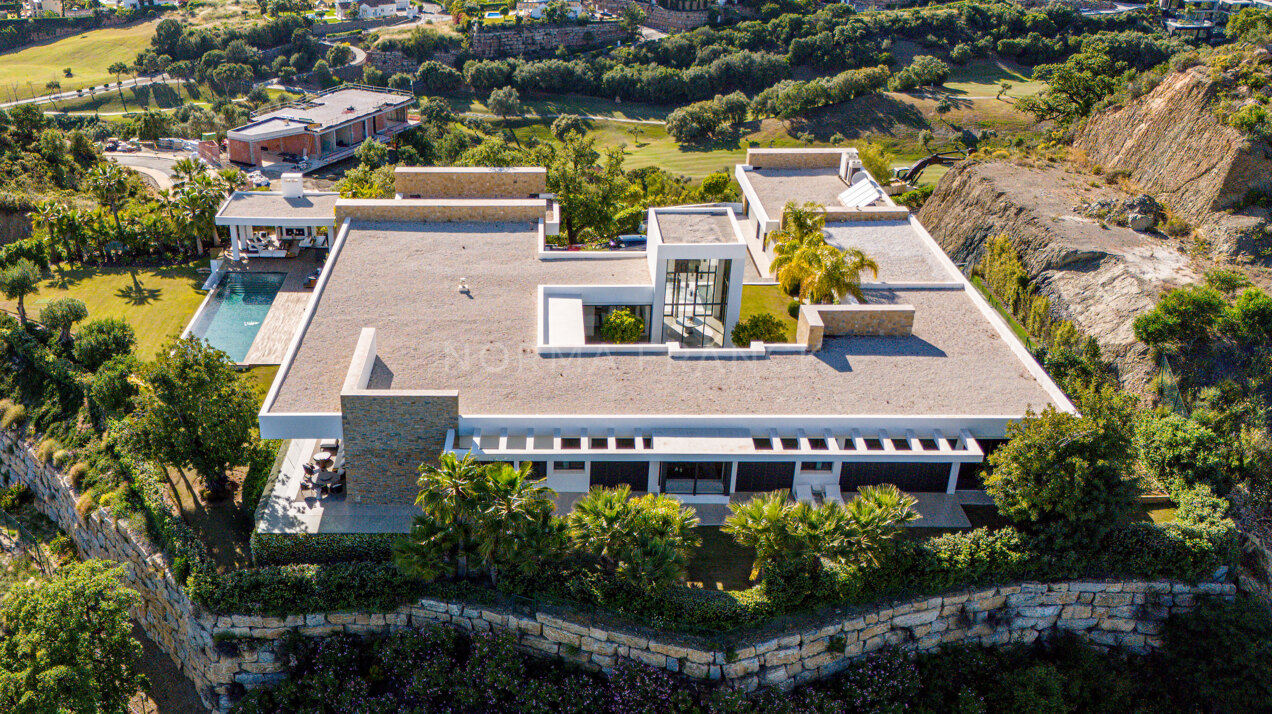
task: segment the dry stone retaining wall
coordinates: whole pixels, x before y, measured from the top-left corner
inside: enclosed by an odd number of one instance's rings
[[[530,25],[514,29],[490,29],[482,28],[474,31],[471,36],[471,51],[476,57],[489,58],[549,55],[555,53],[559,47],[564,46],[569,50],[586,49],[610,45],[627,39],[627,33],[620,28],[618,21],[605,21],[579,25]]]
[[[148,633],[191,678],[209,708],[225,711],[237,689],[269,686],[285,676],[275,654],[278,641],[292,630],[304,636],[326,636],[338,633],[369,635],[442,624],[477,633],[501,633],[515,638],[520,648],[534,655],[559,658],[593,669],[607,670],[625,660],[749,690],[770,686],[786,688],[840,672],[850,660],[892,645],[923,651],[954,642],[992,644],[1026,643],[1055,632],[1074,632],[1101,646],[1118,646],[1142,653],[1160,645],[1161,626],[1169,616],[1189,611],[1204,597],[1232,598],[1237,588],[1230,583],[1087,581],[1019,584],[972,589],[825,616],[818,622],[784,632],[737,635],[729,648],[707,647],[673,636],[587,622],[553,614],[465,604],[427,598],[388,613],[336,612],[276,617],[234,615],[212,616],[200,611],[170,577],[167,560],[139,534],[99,510],[80,518],[74,507],[74,493],[64,475],[36,460],[30,446],[6,432],[0,432],[0,461],[11,479],[28,485],[37,494],[39,508],[59,524],[86,557],[113,559],[130,565],[130,584],[142,594],[136,616]]]

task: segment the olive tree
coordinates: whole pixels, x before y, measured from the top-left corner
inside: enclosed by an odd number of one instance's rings
[[[64,297],[52,301],[40,311],[40,321],[49,327],[59,330],[59,338],[62,343],[70,342],[70,331],[73,326],[87,317],[88,311],[83,301],[76,298]]]

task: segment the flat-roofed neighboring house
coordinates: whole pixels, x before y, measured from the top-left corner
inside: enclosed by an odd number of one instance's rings
[[[967,525],[959,503],[984,497],[977,479],[986,455],[1003,442],[1008,423],[1049,406],[1071,411],[1074,407],[909,212],[894,205],[850,150],[775,152],[754,149],[740,170],[744,203],[649,209],[644,249],[566,250],[553,245],[561,217],[543,169],[399,168],[395,200],[336,199],[332,248],[304,317],[259,416],[262,437],[294,440],[279,477],[267,498],[257,528],[267,532],[406,531],[411,518],[419,466],[446,451],[488,462],[531,463],[565,510],[592,487],[626,484],[635,492],[666,492],[696,507],[705,523],[720,523],[730,502],[781,488],[831,498],[869,484],[892,483],[919,496],[924,525]],[[881,265],[878,277],[864,276],[862,302],[801,307],[794,342],[732,344],[731,333],[742,314],[744,289],[773,290],[763,235],[778,226],[787,199],[810,199],[826,206],[828,243],[863,250]],[[300,495],[300,467],[323,441],[336,441],[349,488],[341,497],[307,500]],[[620,308],[640,317],[645,328],[634,344],[609,344],[602,337],[606,318]]]
[[[366,138],[386,143],[392,136],[419,124],[408,117],[408,108],[415,100],[413,95],[377,87],[344,85],[331,90],[256,112],[250,122],[226,133],[231,162],[252,166],[281,164],[304,171],[351,156]]]
[[[395,16],[398,12],[398,0],[359,0],[358,5],[359,16],[363,19],[372,19]]]

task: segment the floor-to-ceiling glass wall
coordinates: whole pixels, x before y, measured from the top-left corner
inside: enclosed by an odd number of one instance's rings
[[[731,462],[662,462],[661,467],[661,489],[664,493],[683,495],[724,495],[728,493]]]
[[[729,278],[732,260],[726,259],[674,259],[667,262],[663,342],[676,342],[686,347],[722,347],[725,341],[724,329],[729,293]]]

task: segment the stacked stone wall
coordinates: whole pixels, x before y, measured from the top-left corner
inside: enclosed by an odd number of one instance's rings
[[[478,28],[471,36],[471,53],[481,58],[516,57],[523,56],[530,57],[552,55],[562,45],[568,50],[586,49],[610,45],[627,39],[627,33],[620,28],[618,21],[605,21],[579,25],[527,25],[513,29],[500,29]]]
[[[1192,610],[1203,597],[1232,598],[1237,590],[1231,582],[1190,584],[1166,581],[1084,581],[1018,584],[979,588],[821,615],[781,630],[734,634],[712,644],[652,631],[604,623],[566,613],[468,604],[427,598],[387,613],[329,612],[280,617],[207,614],[191,602],[169,575],[168,561],[140,534],[100,509],[81,516],[75,509],[76,494],[63,474],[36,460],[32,446],[8,432],[0,432],[0,463],[9,481],[27,484],[37,496],[37,506],[67,533],[84,557],[111,559],[128,565],[129,582],[142,596],[135,615],[145,630],[195,684],[206,705],[214,711],[227,711],[235,691],[271,685],[286,676],[276,654],[279,640],[290,632],[316,637],[340,633],[379,635],[400,629],[444,625],[475,633],[496,633],[514,637],[519,648],[532,655],[562,659],[593,670],[608,670],[625,660],[747,690],[768,687],[787,688],[838,673],[852,660],[891,645],[924,652],[948,643],[1024,644],[1057,632],[1074,632],[1096,645],[1145,652],[1161,645],[1160,632],[1166,618]]]
[[[644,26],[670,33],[687,31],[706,25],[710,22],[710,11],[706,9],[674,10],[651,3],[638,0],[599,0],[597,4],[603,9],[618,16],[631,4],[645,13]]]
[[[461,199],[450,200],[444,199],[376,199],[360,200],[340,200],[335,206],[335,221],[338,226],[346,219],[374,221],[425,222],[481,222],[485,221],[536,222],[546,217],[546,200],[489,199],[476,204],[461,203]]]
[[[362,502],[384,504],[411,504],[418,493],[419,454],[435,454],[444,451],[447,431],[458,426],[458,392],[403,392],[392,390],[359,390],[341,394],[341,404],[345,453],[349,467],[350,496]]]
[[[546,192],[546,170],[526,167],[481,169],[477,170],[454,167],[437,168],[429,167],[402,167],[395,171],[395,192],[407,198],[415,197],[432,198],[529,198]]]

